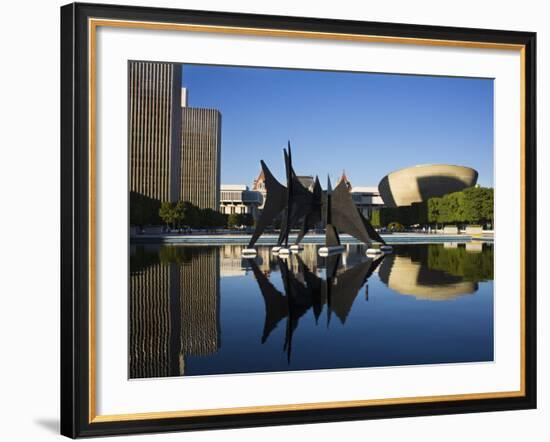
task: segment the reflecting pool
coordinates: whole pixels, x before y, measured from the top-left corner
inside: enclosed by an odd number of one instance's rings
[[[200,246],[132,244],[130,248],[129,327],[129,378],[137,378],[363,367],[493,361],[493,245],[480,242],[465,243],[394,245],[394,253],[371,259],[366,256],[364,245],[348,245],[342,255],[321,258],[317,253],[319,245],[305,244],[304,250],[284,260],[272,255],[269,247],[259,247],[257,258],[242,259],[240,245]]]

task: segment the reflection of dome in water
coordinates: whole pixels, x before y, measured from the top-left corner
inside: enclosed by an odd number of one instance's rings
[[[407,256],[390,255],[386,256],[379,269],[379,275],[382,281],[391,289],[401,294],[414,296],[418,299],[433,300],[450,300],[466,294],[471,294],[477,291],[477,283],[469,281],[463,281],[461,278],[453,276],[441,271],[429,269],[425,264],[415,261]]]
[[[385,204],[390,207],[407,206],[417,202],[422,202],[432,197],[439,197],[449,193],[459,191],[475,185],[478,177],[477,171],[469,167],[441,164],[420,165],[394,171],[382,178],[378,186],[380,194]]]

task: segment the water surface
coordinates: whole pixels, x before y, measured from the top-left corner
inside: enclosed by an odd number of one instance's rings
[[[284,261],[272,255],[269,247],[259,247],[256,259],[241,259],[241,246],[131,245],[131,265],[129,303],[129,378],[135,378],[281,371],[489,361],[493,361],[493,248],[491,244],[465,243],[394,245],[394,252],[379,259],[369,259],[362,245],[348,245],[344,254],[338,257],[322,258],[317,255],[318,245],[309,244],[299,253]]]

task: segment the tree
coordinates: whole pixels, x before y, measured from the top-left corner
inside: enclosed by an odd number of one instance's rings
[[[227,222],[228,227],[235,227],[238,225],[239,225],[240,218],[239,214],[233,213],[231,214],[229,214]]]
[[[390,223],[393,222],[399,222],[401,219],[401,214],[400,216],[399,208],[385,208],[381,210],[380,215],[380,223],[382,226],[386,226]]]
[[[441,198],[439,206],[439,215],[438,222],[444,224],[460,223],[464,221],[464,192],[454,192],[445,195]]]
[[[477,188],[469,188],[464,191],[465,196],[466,195],[464,211],[464,216],[466,220],[471,223],[479,222],[481,213],[482,212],[483,198],[481,198],[481,194]]]
[[[146,225],[158,224],[162,221],[159,217],[160,201],[146,196],[136,192],[132,191],[129,194],[129,198],[130,202],[129,209],[130,224],[134,226],[138,226],[142,227]]]
[[[403,206],[395,208],[384,208],[380,210],[379,220],[380,226],[386,226],[393,221],[406,226],[414,225],[435,224],[474,223],[494,223],[494,192],[492,188],[472,187],[459,192],[455,192],[439,197],[429,198],[426,202],[414,203],[410,206]]]
[[[464,205],[464,211],[466,220],[471,223],[479,223],[484,224],[488,222],[492,222],[494,217],[493,213],[494,207],[494,191],[492,188],[474,187],[463,190],[465,198]]]
[[[180,200],[173,208],[173,213],[174,221],[177,225],[180,228],[185,218],[185,214],[184,203]]]
[[[481,212],[482,218],[485,222],[489,222],[494,225],[494,191],[492,188],[488,188],[483,201]]]
[[[373,227],[377,228],[381,227],[381,213],[380,209],[374,209],[371,214],[371,216],[370,221]]]
[[[439,222],[443,224],[448,224],[453,222],[453,214],[452,199],[443,197],[441,197],[439,212]]]
[[[220,215],[220,213],[214,210],[209,208],[204,209],[200,210],[201,226],[208,228],[220,227],[224,224],[222,220],[224,220]]]
[[[201,226],[200,209],[195,205],[188,201],[183,201],[183,217],[182,224],[188,226],[192,228],[197,228]]]
[[[169,227],[175,223],[176,219],[176,212],[174,204],[169,202],[162,202],[159,211],[159,215],[164,222],[166,223],[167,227]]]
[[[439,223],[440,218],[440,214],[441,198],[436,197],[428,199],[427,204],[428,223],[435,224]]]
[[[427,202],[417,202],[411,204],[409,214],[409,219],[411,222],[411,224],[415,224],[424,225],[428,223]]]
[[[387,226],[390,231],[395,232],[400,232],[404,230],[404,226],[400,223],[395,221],[390,223]]]
[[[241,215],[241,224],[249,227],[254,225],[254,219],[252,215],[253,214],[247,213]]]

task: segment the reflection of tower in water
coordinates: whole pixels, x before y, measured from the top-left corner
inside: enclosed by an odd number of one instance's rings
[[[168,376],[170,363],[169,345],[170,331],[170,292],[169,281],[170,267],[159,263],[150,266],[130,276],[129,329],[129,374],[131,378]]]
[[[181,269],[181,282],[182,288],[180,300],[182,307],[182,350],[184,355],[203,356],[215,353],[219,348],[220,344],[219,321],[219,295],[220,289],[218,248],[212,247],[195,255],[188,263],[184,263]]]
[[[185,375],[185,356],[202,356],[215,353],[220,348],[219,303],[219,259],[217,247],[205,249],[188,249],[174,260],[167,263],[156,263],[132,274],[130,278],[129,327],[129,378],[160,377]]]

